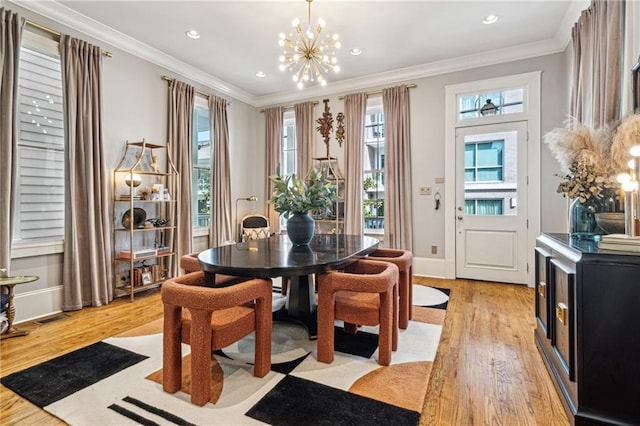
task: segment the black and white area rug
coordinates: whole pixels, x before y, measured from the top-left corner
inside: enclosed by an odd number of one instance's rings
[[[414,425],[418,423],[442,329],[450,290],[414,285],[414,317],[406,330],[400,330],[398,351],[393,353],[391,366],[383,367],[377,364],[377,327],[362,327],[356,336],[342,334],[337,322],[335,359],[332,365],[316,362],[316,341],[308,338],[305,330],[296,325],[274,322],[272,337],[272,370],[265,378],[254,378],[252,365],[254,341],[251,335],[213,355],[212,368],[213,373],[211,402],[199,407],[189,403],[189,346],[183,345],[183,390],[171,395],[162,391],[162,319],[0,379],[3,385],[55,416],[72,425],[250,425],[261,424],[286,425]]]

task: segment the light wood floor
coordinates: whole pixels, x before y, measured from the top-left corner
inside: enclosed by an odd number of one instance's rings
[[[522,286],[477,282],[465,280],[442,280],[426,278],[416,278],[415,282],[452,289],[451,298],[420,424],[425,425],[568,425],[560,400],[534,344],[534,297],[533,290]],[[28,336],[7,339],[0,342],[0,377],[77,349],[161,317],[162,311],[158,291],[138,296],[134,303],[119,299],[105,307],[88,308],[72,313],[69,317],[43,325],[29,323],[21,324],[20,328],[32,331]],[[55,425],[65,424],[0,385],[0,425]]]

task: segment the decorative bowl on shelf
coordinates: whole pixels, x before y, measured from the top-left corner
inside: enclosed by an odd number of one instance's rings
[[[128,210],[123,214],[121,222],[122,226],[126,229],[130,229],[132,218],[133,220],[133,228],[135,229],[142,228],[146,220],[146,211],[141,208],[134,208],[132,214],[131,210]]]
[[[595,218],[597,225],[607,234],[625,234],[625,216],[624,212],[605,212],[603,213],[596,213]]]

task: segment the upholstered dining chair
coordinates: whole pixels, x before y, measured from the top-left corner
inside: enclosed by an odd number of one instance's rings
[[[197,258],[199,254],[198,252],[188,254],[184,255],[180,258],[180,268],[184,269],[185,275],[193,272],[201,271],[201,269]],[[215,274],[215,287],[229,286],[230,285],[237,284],[241,282],[251,279],[247,277],[232,276],[221,274]]]
[[[251,214],[244,217],[241,221],[241,241],[246,241],[267,238],[271,235],[269,221],[267,217],[259,214]]]
[[[318,275],[318,317],[317,358],[319,362],[331,363],[334,358],[334,320],[343,320],[346,333],[356,334],[358,325],[379,325],[378,364],[389,365],[391,361],[391,352],[397,350],[398,342],[397,311],[398,298],[397,293],[397,286],[399,275],[397,266],[391,263],[368,260],[358,260],[343,271],[332,271]]]
[[[255,331],[255,344],[254,377],[264,377],[270,370],[271,365],[272,297],[271,280],[255,278],[233,286],[214,288],[205,287],[204,272],[195,272],[168,280],[162,285],[161,294],[164,310],[163,349],[163,390],[172,394],[181,389],[182,373],[182,360],[181,343],[191,345],[191,403],[201,406],[210,401],[211,363],[212,351],[223,348]]]
[[[395,264],[399,270],[399,283],[398,287],[399,301],[399,328],[407,329],[409,321],[413,317],[412,312],[413,301],[412,292],[413,287],[412,282],[413,277],[412,272],[412,266],[413,256],[411,252],[407,250],[395,249],[379,248],[369,255],[366,259],[390,262]]]

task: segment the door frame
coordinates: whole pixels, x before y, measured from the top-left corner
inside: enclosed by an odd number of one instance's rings
[[[527,217],[528,221],[527,236],[527,286],[534,287],[534,261],[535,239],[540,234],[541,222],[540,172],[541,156],[541,71],[527,73],[445,86],[445,194],[452,194],[445,197],[444,203],[445,221],[445,278],[456,279],[456,205],[455,201],[456,187],[456,128],[515,121],[528,121],[527,166]],[[504,89],[511,87],[524,87],[524,113],[490,116],[462,120],[458,120],[457,107],[458,95]]]

